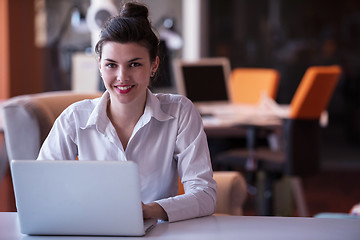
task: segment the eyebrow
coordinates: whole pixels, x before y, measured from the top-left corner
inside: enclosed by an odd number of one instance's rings
[[[127,62],[132,62],[143,59],[139,57],[132,59]],[[115,60],[109,59],[103,59],[110,62],[117,62]]]
[[[128,62],[132,62],[143,59],[139,57],[137,58],[135,58],[128,61]]]
[[[113,62],[117,62],[115,60],[109,59],[103,59],[106,61]]]

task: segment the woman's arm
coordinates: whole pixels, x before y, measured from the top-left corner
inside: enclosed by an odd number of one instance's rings
[[[142,203],[143,215],[143,216],[145,219],[150,218],[154,218],[163,220],[167,221],[168,219],[167,213],[165,211],[158,203],[154,202],[146,204]]]
[[[186,101],[179,117],[179,125],[174,156],[177,163],[178,174],[184,186],[185,194],[166,199],[156,201],[166,212],[170,222],[203,216],[210,215],[214,213],[216,206],[216,182],[214,181],[206,135],[203,128],[202,120],[198,111],[190,101]]]

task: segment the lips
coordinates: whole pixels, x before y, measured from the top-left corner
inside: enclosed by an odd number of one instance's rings
[[[131,89],[136,85],[118,85],[120,86],[115,86],[119,91],[121,94],[125,94],[131,91]]]

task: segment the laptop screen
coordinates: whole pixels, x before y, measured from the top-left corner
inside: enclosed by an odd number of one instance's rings
[[[179,60],[175,63],[175,71],[178,90],[179,94],[184,95],[194,102],[213,101],[229,101],[227,83],[229,75],[230,69],[229,61],[225,58],[210,58],[208,59],[202,59],[190,62]]]

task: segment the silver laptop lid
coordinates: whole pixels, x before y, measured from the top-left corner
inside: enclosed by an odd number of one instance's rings
[[[11,162],[11,166],[16,202],[20,224],[21,232],[25,234],[44,235],[117,235],[128,236],[145,235],[144,230],[140,190],[140,183],[137,165],[133,162],[101,161],[45,161],[23,160],[15,160]]]

